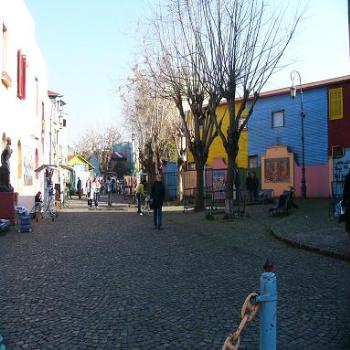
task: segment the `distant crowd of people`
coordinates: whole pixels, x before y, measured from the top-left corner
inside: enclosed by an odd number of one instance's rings
[[[153,211],[153,217],[154,227],[159,230],[162,230],[163,214],[162,210],[165,196],[165,188],[163,184],[161,175],[157,174],[154,182],[149,188],[145,179],[141,180],[138,185],[132,181],[129,183],[124,180],[117,179],[114,177],[108,176],[104,178],[97,176],[89,177],[84,185],[80,178],[77,179],[76,189],[76,193],[80,199],[86,196],[89,207],[99,208],[100,198],[101,194],[107,195],[107,204],[110,208],[113,203],[114,194],[122,195],[124,199],[131,195],[131,196],[135,196],[137,207],[137,213],[142,216],[142,203],[145,199],[147,192],[150,207]]]
[[[125,180],[119,180],[114,177],[108,176],[104,178],[96,176],[89,178],[83,187],[82,179],[78,178],[76,188],[76,192],[81,200],[84,195],[88,200],[88,204],[91,208],[93,205],[98,209],[101,193],[106,194],[108,206],[112,206],[113,200],[113,194],[123,195],[124,199],[130,195],[136,195],[137,213],[142,216],[142,202],[146,195],[146,188],[147,184],[145,179],[141,180],[137,186],[135,182],[126,183]],[[150,207],[153,211],[153,220],[155,228],[162,229],[162,211],[165,195],[165,188],[162,182],[162,176],[158,174],[150,189],[148,196]],[[350,170],[345,179],[342,202],[345,222],[345,227],[350,239]],[[257,201],[259,193],[259,182],[255,172],[249,172],[246,178],[245,187],[249,194],[250,201]],[[240,189],[239,178],[237,175],[235,185],[238,196]],[[40,191],[35,199],[37,205],[42,202]],[[293,195],[294,189],[291,191]]]
[[[94,205],[97,209],[99,206],[100,198],[101,194],[106,194],[108,198],[108,206],[112,206],[113,198],[113,194],[123,194],[124,184],[123,180],[118,180],[114,177],[108,176],[105,178],[98,176],[92,176],[87,179],[86,184],[83,184],[82,180],[78,177],[76,188],[76,192],[80,200],[84,195],[88,200],[88,204],[91,208]]]

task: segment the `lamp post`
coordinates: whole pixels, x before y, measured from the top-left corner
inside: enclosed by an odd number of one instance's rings
[[[300,73],[296,70],[295,70],[290,73],[290,78],[292,82],[292,85],[290,89],[290,93],[292,98],[295,98],[297,94],[297,88],[294,83],[295,78],[298,77],[299,81],[300,99],[300,105],[301,109],[300,113],[301,123],[301,135],[302,157],[302,167],[301,186],[301,190],[302,198],[306,199],[307,189],[306,183],[305,168],[305,150],[304,127],[304,121],[305,117],[304,108],[303,93]]]

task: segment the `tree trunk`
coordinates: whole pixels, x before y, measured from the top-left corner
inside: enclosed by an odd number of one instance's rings
[[[178,178],[177,195],[178,201],[180,204],[183,200],[183,165],[181,161],[181,164],[178,164]]]
[[[233,215],[233,209],[234,189],[235,177],[236,173],[235,168],[235,160],[234,155],[231,151],[229,154],[228,152],[228,166],[227,171],[226,186],[225,207],[225,217],[230,219]]]
[[[194,195],[195,195],[195,211],[200,211],[205,209],[204,204],[204,182],[203,178],[204,172],[204,162],[197,158],[196,163],[196,187]]]

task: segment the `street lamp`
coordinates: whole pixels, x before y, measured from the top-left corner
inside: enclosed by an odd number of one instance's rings
[[[290,78],[292,82],[292,85],[290,89],[290,93],[292,98],[295,98],[297,94],[297,88],[294,83],[295,78],[298,77],[299,81],[300,99],[301,109],[300,113],[301,121],[301,135],[302,157],[302,169],[301,186],[301,190],[302,198],[306,198],[307,189],[306,185],[305,166],[305,151],[304,130],[304,121],[305,117],[304,108],[303,93],[300,73],[295,70],[290,73]]]

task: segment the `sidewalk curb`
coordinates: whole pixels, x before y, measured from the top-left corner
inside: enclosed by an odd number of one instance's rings
[[[276,239],[296,248],[302,249],[320,254],[326,256],[334,258],[345,261],[350,262],[350,256],[340,253],[332,252],[324,249],[309,245],[283,237],[280,234],[279,236],[271,226],[269,230],[269,231],[272,236]]]

